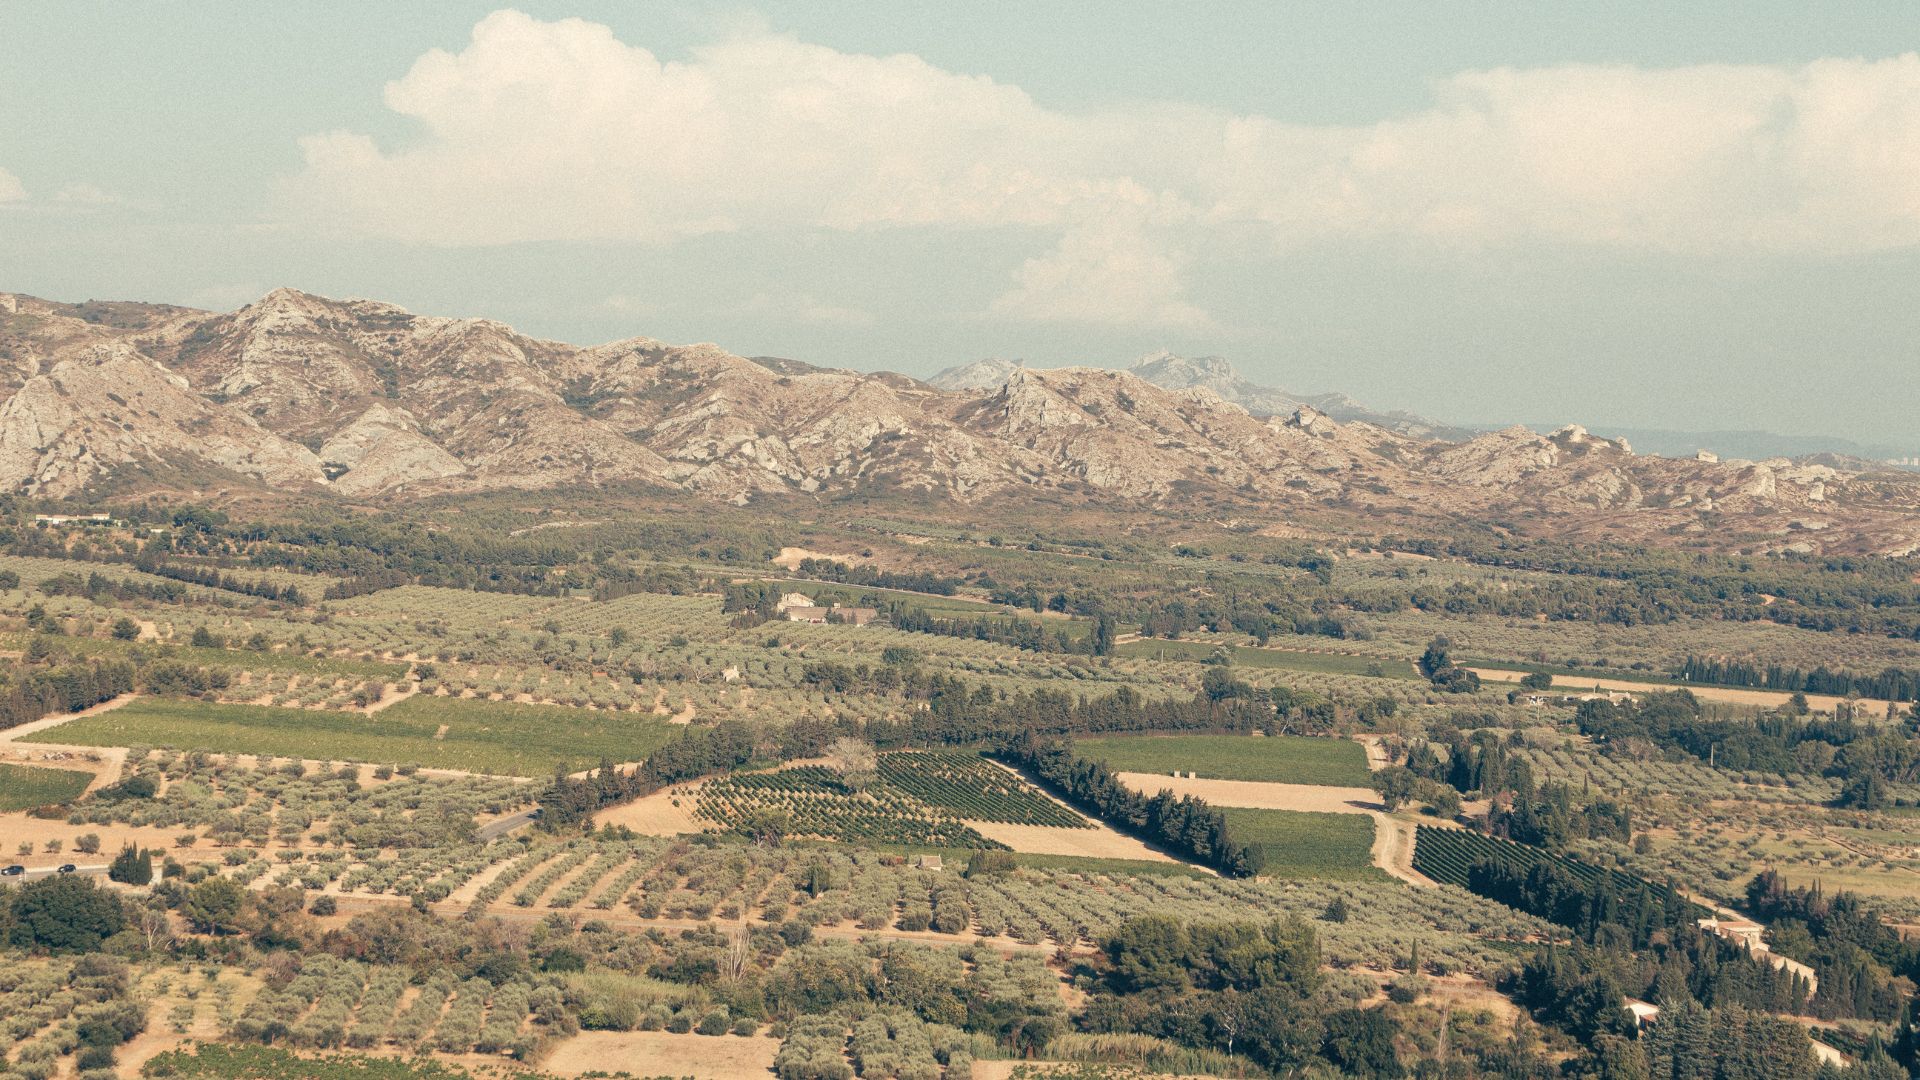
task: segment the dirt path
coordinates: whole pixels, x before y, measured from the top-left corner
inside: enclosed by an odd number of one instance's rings
[[[1385,737],[1378,735],[1355,735],[1355,740],[1361,743],[1364,749],[1369,771],[1379,771],[1388,767],[1392,764],[1385,742]]]
[[[408,699],[419,692],[419,683],[408,677],[401,680],[399,692],[384,693],[381,699],[362,708],[351,710],[370,716]]]
[[[1374,813],[1375,837],[1370,853],[1373,865],[1394,877],[1417,887],[1428,888],[1438,887],[1435,882],[1413,869],[1412,864],[1414,846],[1417,834],[1415,823],[1384,814]]]
[[[72,720],[118,709],[136,698],[138,694],[126,694],[75,713],[50,716],[0,732],[0,759],[21,763],[88,772],[92,774],[84,796],[119,779],[126,760],[127,749],[123,747],[75,746],[53,742],[28,741],[21,738],[51,729]]]
[[[124,748],[84,748],[22,743],[0,745],[0,762],[89,774],[90,779],[82,794],[88,794],[119,779],[126,754]]]
[[[129,693],[110,699],[78,712],[56,714],[0,731],[0,742],[18,742],[25,736],[41,732],[72,720],[95,715],[117,709],[138,698],[139,694]]]

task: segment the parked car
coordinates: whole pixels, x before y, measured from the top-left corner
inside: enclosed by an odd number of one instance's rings
[[[22,865],[14,864],[6,867],[0,870],[0,876],[18,876],[24,874],[26,868]]]
[[[57,872],[61,874],[69,874],[77,871],[77,866],[70,863],[64,864],[58,867]]]

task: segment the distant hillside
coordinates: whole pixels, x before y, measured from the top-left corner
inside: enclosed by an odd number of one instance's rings
[[[22,494],[59,497],[165,490],[391,502],[397,499],[509,489],[637,488],[733,502],[905,495],[966,501],[1018,497],[1200,515],[1259,528],[1318,513],[1374,535],[1453,528],[1816,551],[1920,552],[1920,485],[1883,470],[1863,480],[1850,462],[1702,461],[1646,456],[1573,425],[1545,434],[1519,427],[1448,440],[1418,416],[1371,413],[1338,396],[1301,397],[1247,383],[1219,358],[1148,357],[1129,371],[1089,368],[1041,370],[993,361],[941,376],[950,390],[892,373],[862,373],[639,338],[588,347],[530,338],[497,321],[420,316],[374,300],[334,300],[282,288],[230,314],[135,304],[66,305],[0,293],[0,484]]]

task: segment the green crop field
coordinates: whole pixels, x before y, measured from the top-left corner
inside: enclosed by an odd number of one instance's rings
[[[546,776],[559,764],[584,769],[605,757],[621,763],[642,759],[675,736],[677,727],[649,716],[582,709],[416,696],[371,716],[352,713],[144,698],[113,711],[77,720],[56,728],[60,741],[82,745],[148,745],[212,751],[371,762],[388,762],[511,775]]]
[[[1192,772],[1203,778],[1337,786],[1366,786],[1370,780],[1363,746],[1347,739],[1286,736],[1173,735],[1169,736],[1128,736],[1081,740],[1076,744],[1084,755],[1105,761],[1110,767],[1120,771],[1168,774],[1174,771]]]
[[[1256,849],[1260,874],[1280,878],[1322,878],[1329,879],[1384,878],[1386,874],[1370,864],[1370,852],[1374,837],[1374,820],[1368,815],[1230,808],[1223,810],[1232,837]]]
[[[6,764],[0,764],[0,812],[15,811],[44,805],[69,803],[84,792],[92,776],[81,771]]]

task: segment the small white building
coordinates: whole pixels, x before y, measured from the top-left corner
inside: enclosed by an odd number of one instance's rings
[[[1763,939],[1764,929],[1760,924],[1749,920],[1739,919],[1724,919],[1709,917],[1698,920],[1697,924],[1701,929],[1713,934],[1740,944],[1751,951],[1758,947],[1765,948]]]
[[[1750,920],[1735,918],[1702,918],[1696,924],[1703,930],[1739,944],[1754,956],[1778,970],[1784,970],[1804,980],[1810,993],[1817,992],[1819,983],[1816,975],[1811,966],[1773,952],[1764,938],[1764,926]]]

